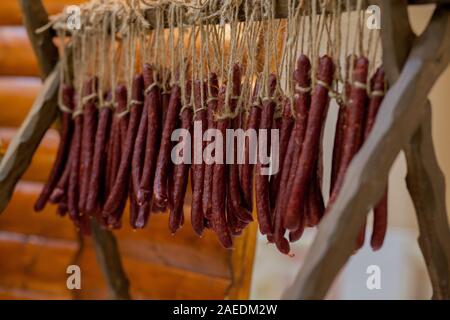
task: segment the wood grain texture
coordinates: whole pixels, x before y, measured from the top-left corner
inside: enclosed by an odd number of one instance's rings
[[[168,214],[156,214],[151,216],[148,227],[142,230],[135,231],[127,224],[129,215],[128,207],[124,214],[123,228],[114,232],[120,242],[120,248],[122,255],[149,263],[206,275],[212,277],[231,278],[230,258],[238,249],[239,244],[246,241],[250,241],[249,245],[254,244],[254,238],[242,237],[236,240],[236,250],[226,250],[221,247],[213,233],[208,230],[201,239],[187,226],[179,231],[175,236],[171,235],[168,229]],[[41,183],[20,182],[9,205],[0,219],[0,230],[11,232],[35,235],[43,237],[62,239],[72,241],[76,240],[75,232],[72,224],[69,219],[56,216],[56,207],[52,205],[47,205],[43,212],[38,214],[34,212],[32,206],[42,187]],[[251,260],[249,256],[249,260],[241,260],[236,258],[236,263],[244,264]],[[189,212],[189,207],[185,206],[185,212]],[[187,214],[185,224],[189,223]]]
[[[36,57],[33,52],[31,44],[28,39],[26,29],[20,26],[14,27],[8,27],[4,26],[0,28],[0,75],[7,76],[39,76],[40,73]]]
[[[284,293],[283,298],[292,299],[320,299],[324,297],[332,282],[353,251],[355,239],[369,209],[378,201],[384,189],[389,169],[399,152],[409,141],[419,126],[424,115],[423,106],[434,83],[441,73],[447,66],[450,59],[450,9],[440,6],[435,12],[428,27],[415,44],[398,80],[388,92],[382,104],[378,119],[367,141],[350,165],[343,184],[342,190],[330,211],[320,223],[318,233],[305,260],[305,263],[291,287]]]
[[[25,118],[33,103],[42,85],[42,81],[38,78],[34,77],[0,77],[0,127],[19,127],[22,122]]]
[[[127,224],[118,232],[114,232],[118,240],[125,270],[130,281],[132,298],[157,299],[213,299],[248,299],[255,242],[256,224],[248,228],[248,234],[235,239],[235,250],[224,250],[218,243],[214,234],[208,230],[202,238],[198,238],[188,227],[182,229],[173,237],[167,230],[167,214],[152,215],[148,228],[134,232]],[[35,298],[70,298],[65,287],[66,274],[62,277],[61,272],[72,262],[77,249],[77,235],[70,220],[56,215],[54,206],[47,206],[40,215],[33,212],[31,205],[41,188],[41,184],[20,182],[8,207],[0,219],[0,243],[4,240],[8,242],[3,248],[0,244],[0,257],[4,257],[10,253],[16,268],[0,265],[0,293],[3,290],[13,296]],[[94,298],[109,298],[105,282],[96,262],[93,239],[85,238],[85,248],[78,260],[83,272],[83,290],[76,296],[81,299]],[[20,283],[27,283],[28,275],[20,273],[32,261],[38,265],[48,264],[49,273],[40,268],[32,273],[35,278],[28,287],[21,287]],[[63,261],[53,264],[46,252],[51,255],[55,252],[63,257]],[[33,253],[24,260],[11,252],[22,252],[22,250]],[[49,281],[45,290],[40,286],[43,281]],[[20,246],[11,248],[11,242],[20,242]],[[51,271],[60,275],[50,280]],[[23,243],[34,246],[23,250]],[[20,270],[13,273],[13,269]],[[125,218],[129,217],[126,211]]]
[[[70,299],[70,293],[66,286],[67,275],[66,268],[70,265],[77,248],[77,243],[73,241],[67,243],[54,241],[50,239],[0,232],[0,252],[2,256],[12,256],[16,259],[9,259],[0,263],[0,293],[14,295],[21,291],[23,295],[30,292],[34,292],[35,296],[26,296],[35,299]],[[204,275],[149,263],[124,256],[123,263],[131,283],[131,294],[138,299],[223,299],[227,286],[231,283],[229,279],[209,277]],[[93,241],[88,239],[79,261],[79,265],[81,269],[81,288],[78,292],[80,299],[109,299],[108,290],[102,277],[102,273],[97,264]]]
[[[408,167],[408,173],[406,178],[407,186],[415,207],[419,228],[419,245],[423,254],[433,289],[433,299],[450,299],[450,231],[448,225],[447,212],[445,200],[445,180],[442,172],[438,164],[432,138],[431,123],[431,106],[428,100],[424,107],[425,113],[420,127],[413,136],[408,146],[404,149]],[[383,52],[390,52],[384,56],[384,63],[389,82],[394,83],[398,78],[401,70],[406,60],[414,40],[415,36],[409,25],[405,1],[396,2],[381,2],[381,8],[385,13],[383,19],[391,32],[383,32]]]
[[[240,236],[234,240],[234,249],[231,254],[231,283],[225,296],[230,299],[246,300],[249,299],[254,259],[256,250],[257,232],[258,228],[255,220],[254,222],[250,223]],[[252,208],[256,208],[255,204]]]

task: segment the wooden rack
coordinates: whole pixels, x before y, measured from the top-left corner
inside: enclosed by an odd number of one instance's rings
[[[390,87],[381,107],[381,111],[371,135],[349,167],[342,190],[329,214],[322,220],[316,237],[301,269],[292,285],[282,296],[287,299],[323,299],[335,277],[353,253],[354,241],[368,211],[377,201],[384,189],[390,167],[400,151],[405,150],[408,167],[407,186],[413,200],[420,231],[419,244],[425,260],[432,285],[434,299],[450,299],[450,235],[445,202],[445,187],[444,178],[437,162],[431,135],[431,106],[427,97],[437,79],[450,62],[450,0],[400,0],[396,1],[381,0],[369,2],[380,6],[382,14],[382,28],[383,60]],[[48,19],[40,1],[21,0],[26,25],[45,80],[45,85],[16,136],[10,145],[0,165],[0,212],[4,210],[13,192],[15,185],[29,165],[40,140],[57,116],[57,94],[59,83],[57,75],[57,51],[51,41],[52,35],[50,30],[39,35],[33,31],[46,23]],[[114,298],[128,298],[128,285],[123,271],[113,235],[93,225],[94,235],[97,242],[98,255],[102,261]],[[427,4],[436,3],[435,13],[425,31],[417,39],[408,22],[407,8],[409,4]],[[278,0],[276,4],[276,18],[287,17],[287,0]],[[151,21],[151,11],[146,15]]]

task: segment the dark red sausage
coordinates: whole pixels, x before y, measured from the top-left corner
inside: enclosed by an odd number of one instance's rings
[[[302,223],[302,217],[300,214],[308,184],[314,164],[317,159],[317,155],[320,137],[326,114],[327,107],[329,102],[328,92],[332,82],[334,67],[332,59],[327,56],[322,56],[319,61],[317,78],[318,80],[312,96],[311,107],[309,112],[306,131],[301,153],[299,157],[294,179],[286,210],[284,221],[284,226],[290,230],[296,230]]]
[[[362,139],[363,122],[365,113],[365,109],[367,98],[367,90],[354,85],[355,82],[365,84],[366,82],[368,70],[368,60],[363,57],[357,59],[356,65],[353,71],[353,82],[347,108],[347,112],[346,117],[347,125],[344,133],[342,155],[340,166],[336,180],[336,183],[330,196],[327,211],[329,210],[336,199],[341,187],[348,167],[355,154],[357,153],[361,145]]]
[[[141,207],[138,203],[137,196],[138,191],[140,186],[144,163],[145,150],[146,146],[146,139],[148,131],[148,104],[144,102],[141,115],[140,117],[139,126],[136,136],[136,139],[134,143],[134,147],[131,164],[131,169],[130,202],[130,224],[132,228],[137,229],[137,221]],[[148,208],[148,203],[146,207]]]
[[[203,140],[203,134],[207,129],[207,113],[205,107],[206,96],[207,94],[206,90],[203,91],[203,100],[202,97],[202,89],[203,83],[199,80],[194,81],[194,105],[195,109],[194,122],[193,147],[194,153],[199,153],[200,159],[200,163],[195,163],[195,158],[191,170],[192,192],[191,215],[191,222],[194,232],[201,237],[204,227],[204,217],[202,205],[204,182],[204,172],[203,151],[206,144]]]
[[[112,111],[110,107],[104,106],[100,110],[97,130],[95,139],[95,143],[92,167],[92,172],[90,176],[89,186],[86,207],[86,212],[91,215],[97,214],[101,208],[104,200],[103,198],[104,194],[102,191],[105,187],[103,183],[105,178],[106,170],[104,163],[106,158],[107,140],[111,125]],[[110,95],[106,101],[111,101],[111,97]]]
[[[254,165],[251,163],[255,163],[256,158],[251,160],[250,155],[257,155],[256,147],[256,143],[254,146],[254,150],[250,150],[251,146],[248,137],[245,140],[245,148],[244,163],[241,168],[241,177],[240,177],[244,201],[247,209],[251,211],[253,207],[253,183]],[[247,120],[246,130],[255,130],[257,135],[258,130],[261,116],[261,106],[259,98],[260,90],[258,81],[257,81],[254,88],[252,100],[252,104]]]
[[[228,192],[230,205],[237,219],[245,223],[253,221],[252,215],[245,207],[241,200],[243,193],[239,179],[239,167],[237,163],[237,148],[234,148],[233,153],[230,157],[232,159],[232,163],[228,165]],[[230,99],[230,112],[234,113],[237,107],[238,99],[241,93],[241,69],[238,64],[234,64],[232,72],[232,88],[231,92],[232,96]],[[231,129],[238,129],[240,126],[240,114],[231,120]]]
[[[68,112],[62,111],[61,114],[61,121],[60,142],[54,163],[49,176],[34,206],[34,210],[37,212],[43,210],[52,192],[56,186],[60,178],[64,171],[65,165],[67,161],[70,149],[70,144],[73,131],[73,127],[72,114]],[[62,99],[65,106],[71,110],[74,108],[74,91],[73,87],[67,85],[63,85],[62,90]]]
[[[134,143],[134,147],[132,159],[131,170],[131,179],[133,187],[133,193],[136,197],[141,183],[141,177],[143,170],[144,162],[144,158],[146,150],[146,138],[149,130],[152,130],[148,126],[148,103],[144,103],[141,114],[139,124],[138,130],[136,135],[136,139]],[[135,200],[137,204],[137,198],[133,200]]]
[[[168,181],[171,164],[171,149],[172,145],[171,136],[177,125],[177,120],[179,116],[181,105],[181,91],[179,85],[174,85],[171,90],[171,94],[167,112],[164,123],[161,140],[161,145],[159,150],[156,168],[154,184],[154,201],[157,206],[165,208],[168,202]]]
[[[172,202],[170,206],[169,227],[170,231],[174,233],[182,226],[184,219],[184,214],[183,207],[189,176],[190,164],[185,153],[186,151],[191,153],[191,144],[183,136],[183,141],[179,143],[182,148],[179,154],[180,158],[185,158],[182,163],[174,165],[173,174],[173,179]],[[189,140],[192,135],[192,123],[193,115],[191,106],[185,106],[181,113],[181,129],[184,129],[189,135]],[[189,81],[186,85],[186,103],[189,103],[191,95],[191,82]]]
[[[212,226],[218,237],[221,244],[226,248],[232,248],[232,241],[226,219],[226,194],[227,186],[226,179],[227,175],[225,162],[226,160],[226,142],[223,141],[222,149],[223,151],[222,158],[217,160],[213,167],[212,191],[211,200],[211,215],[210,219]],[[219,114],[225,110],[225,103],[226,87],[222,86],[219,91],[218,96],[218,106],[217,106]],[[217,130],[222,134],[222,138],[226,136],[226,129],[229,128],[230,120],[231,119],[226,118],[217,120]],[[221,159],[223,163],[218,163]],[[221,156],[216,154],[216,157]]]
[[[105,194],[108,195],[112,187],[114,181],[115,175],[117,171],[113,169],[113,159],[115,154],[114,150],[117,144],[119,144],[118,139],[119,141],[119,136],[118,119],[115,112],[112,117],[111,131],[109,136],[107,152],[107,162],[106,167],[107,165],[106,187]]]
[[[307,125],[308,114],[311,101],[310,87],[311,85],[311,64],[309,58],[302,54],[297,61],[297,68],[294,73],[294,78],[296,85],[295,96],[294,100],[296,116],[295,122],[289,142],[282,168],[280,185],[278,193],[275,211],[275,242],[279,250],[284,253],[289,252],[289,244],[286,245],[287,241],[284,237],[285,229],[283,225],[283,221],[285,210],[297,168],[297,160],[300,155]],[[303,223],[297,232],[289,236],[295,238],[303,233]]]
[[[345,96],[347,101],[339,101],[339,108],[338,117],[336,125],[334,142],[333,149],[332,163],[331,174],[330,193],[331,193],[335,184],[338,172],[340,165],[342,154],[343,144],[342,146],[346,123],[346,108],[350,97],[351,87],[349,80],[349,75],[351,63],[355,66],[356,59],[354,55],[347,56],[346,65],[346,78],[344,84]]]
[[[71,167],[69,180],[68,191],[68,212],[71,220],[77,223],[80,221],[79,200],[80,167],[81,143],[83,127],[83,115],[80,113],[74,115],[74,133],[72,143],[73,152],[71,154],[70,167]]]
[[[96,92],[97,82],[97,78],[92,78],[85,83],[83,97],[89,100],[87,100],[83,107],[83,123],[82,142],[80,162],[80,184],[79,207],[80,212],[83,214],[87,213],[86,210],[87,197],[89,192],[89,182],[92,171],[92,164],[94,153],[94,148],[97,125],[98,120],[97,97],[88,98]]]
[[[71,142],[70,152],[65,166],[64,171],[59,180],[49,199],[50,203],[56,204],[61,202],[63,198],[67,198],[67,193],[70,175],[71,169],[71,162],[73,150],[73,142]]]
[[[307,226],[312,227],[317,226],[320,221],[323,215],[325,210],[322,192],[320,183],[318,180],[318,176],[315,169],[313,170],[308,193],[309,194],[308,203],[308,208],[307,221],[308,219]]]
[[[143,106],[137,102],[142,102],[143,82],[143,75],[136,75],[133,81],[133,90],[132,94],[133,100],[137,103],[132,103],[130,107],[130,114],[126,138],[123,144],[123,151],[121,156],[120,163],[116,178],[113,186],[103,208],[103,216],[108,217],[108,223],[116,228],[120,225],[120,221],[126,201],[128,197],[129,186],[130,170],[135,139],[137,134],[142,107]]]
[[[152,88],[146,92],[145,102],[148,106],[148,114],[147,125],[148,129],[147,133],[144,165],[140,185],[138,190],[137,199],[139,204],[151,203],[153,193],[153,189],[158,151],[160,147],[162,120],[162,116],[164,105],[161,105],[160,98],[160,88],[155,84],[154,71],[151,65],[145,63],[144,68],[144,83],[146,88]]]
[[[216,129],[215,113],[217,109],[218,85],[218,81],[216,73],[211,73],[208,81],[209,87],[208,93],[207,110],[207,117],[208,129]],[[204,187],[202,197],[202,207],[204,216],[207,218],[211,217],[212,199],[212,189],[213,171],[214,165],[205,163],[204,183]]]
[[[365,125],[364,140],[367,140],[375,122],[377,114],[383,99],[383,93],[385,90],[385,77],[384,68],[378,68],[371,81],[371,90],[373,94],[370,99]],[[388,209],[387,205],[388,201],[388,188],[386,185],[386,190],[378,204],[374,208],[374,221],[371,239],[371,246],[373,250],[377,250],[381,248],[383,244],[387,228],[387,221]]]
[[[273,231],[270,211],[269,176],[263,174],[264,165],[261,162],[259,158],[256,166],[255,181],[256,203],[258,222],[261,234],[271,234]],[[270,149],[270,129],[272,128],[273,120],[276,104],[273,98],[273,94],[276,86],[276,78],[274,75],[270,75],[268,81],[269,92],[267,93],[271,98],[262,102],[262,106],[259,139],[259,144],[266,144],[268,152]],[[266,140],[265,142],[261,135],[261,130],[266,130]]]
[[[275,208],[277,196],[280,186],[281,179],[283,168],[282,163],[283,165],[286,154],[294,123],[294,120],[292,116],[291,105],[289,99],[285,98],[282,102],[283,107],[282,112],[281,123],[279,129],[279,170],[277,174],[271,177],[270,184],[270,189],[271,205],[272,209]]]

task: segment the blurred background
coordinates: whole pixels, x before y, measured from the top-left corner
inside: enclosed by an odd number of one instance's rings
[[[220,299],[232,292],[232,297],[248,297],[255,299],[278,299],[282,291],[292,280],[304,260],[316,230],[308,230],[301,241],[293,245],[295,257],[288,257],[281,254],[262,237],[257,237],[255,258],[252,266],[245,263],[252,260],[253,245],[229,253],[220,248],[209,233],[201,240],[185,227],[175,238],[170,235],[166,226],[166,218],[156,216],[145,231],[134,232],[128,228],[117,232],[126,270],[131,280],[133,298]],[[68,219],[61,219],[50,209],[39,215],[32,211],[33,202],[47,176],[59,140],[56,131],[50,130],[41,144],[31,166],[16,189],[12,202],[0,217],[0,298],[60,299],[73,298],[104,298],[106,290],[101,274],[96,265],[90,239],[81,242]],[[418,231],[413,206],[405,185],[406,167],[404,156],[400,154],[391,170],[389,194],[389,226],[384,248],[374,253],[367,244],[351,259],[339,276],[328,295],[328,299],[428,299],[432,295],[425,266],[417,242]],[[21,25],[20,12],[16,0],[2,0],[0,4],[0,139],[7,145],[25,116],[41,86],[36,63],[24,29]],[[450,110],[450,68],[441,77],[430,95],[433,111],[433,135],[438,159],[448,184],[450,177],[450,150],[448,146]],[[83,291],[70,293],[65,286],[66,266],[75,262],[83,266]],[[415,31],[421,33],[431,15],[434,6],[410,7],[410,19]],[[334,104],[328,117],[324,139],[325,163],[330,163],[331,152],[337,108]],[[372,265],[379,265],[381,273],[381,290],[369,290],[366,285],[367,268]],[[80,0],[45,0],[45,4],[50,13],[56,13],[68,4],[79,4]],[[237,271],[245,275],[238,289],[229,287]],[[450,204],[450,194],[447,188],[447,208]],[[329,167],[325,166],[325,178],[329,176]],[[254,233],[250,233],[247,240],[251,243]]]

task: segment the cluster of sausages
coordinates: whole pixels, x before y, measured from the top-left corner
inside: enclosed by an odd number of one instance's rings
[[[301,55],[298,59],[293,76],[296,95],[292,98],[277,95],[277,78],[273,75],[257,80],[253,90],[251,106],[241,108],[238,104],[242,89],[242,69],[238,63],[232,66],[230,81],[221,83],[215,73],[211,72],[206,80],[189,80],[182,84],[173,84],[169,90],[161,90],[157,73],[150,64],[143,65],[142,72],[134,77],[130,98],[125,86],[118,85],[113,92],[105,93],[103,105],[99,105],[96,77],[89,78],[84,84],[81,101],[77,101],[74,89],[68,85],[62,88],[63,100],[66,112],[62,112],[61,141],[52,171],[35,205],[36,212],[42,210],[48,201],[57,205],[60,216],[67,214],[82,231],[89,233],[89,219],[94,218],[105,227],[120,228],[125,205],[129,202],[131,227],[145,228],[151,213],[169,211],[169,229],[174,234],[184,223],[184,203],[190,178],[192,191],[190,219],[194,232],[201,236],[206,227],[216,233],[221,244],[226,248],[233,247],[233,237],[239,235],[253,219],[252,211],[256,212],[260,232],[284,254],[290,254],[290,243],[299,240],[305,228],[316,226],[338,195],[348,165],[371,130],[382,99],[382,94],[368,95],[366,85],[368,63],[366,58],[356,58],[351,78],[345,85],[348,98],[340,107],[333,154],[331,196],[326,209],[322,194],[322,171],[321,148],[324,125],[327,114],[335,68],[333,61],[328,55],[319,59],[314,84],[311,79],[311,62],[307,56]],[[238,153],[227,155],[224,138],[221,158],[235,160],[218,162],[210,161],[173,163],[170,156],[174,146],[172,135],[175,129],[182,128],[195,135],[194,123],[200,123],[202,136],[209,129],[217,129],[225,138],[227,129],[279,129],[279,171],[274,175],[264,175],[265,164],[258,160],[254,166],[249,158],[251,153],[249,139],[244,140],[244,164],[237,164]],[[376,207],[372,246],[375,250],[381,247],[386,229],[386,195]],[[380,67],[374,75],[370,84],[372,93],[382,93],[384,89],[384,73]],[[209,142],[194,137],[192,141],[201,141],[201,145],[193,146],[205,151]],[[357,243],[362,244],[363,232]],[[271,142],[269,138],[267,142],[269,151]]]

